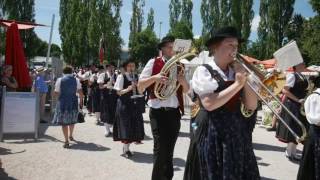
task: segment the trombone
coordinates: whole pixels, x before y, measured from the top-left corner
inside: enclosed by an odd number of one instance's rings
[[[247,82],[248,86],[253,90],[258,97],[276,116],[285,126],[292,134],[295,138],[297,142],[301,142],[304,141],[307,135],[307,131],[305,126],[303,124],[276,96],[265,84],[272,76],[276,76],[274,73],[273,75],[269,74],[268,73],[266,77],[265,74],[263,74],[256,68],[245,60],[238,52],[234,56],[234,60],[240,64],[249,74],[250,81]],[[300,127],[302,131],[302,136],[300,137],[285,121],[279,114],[267,101],[260,93],[262,91],[270,96],[281,106],[282,110],[285,110],[293,119]],[[254,86],[255,85],[250,82],[257,83],[261,88],[260,92],[256,90]],[[240,110],[243,112],[246,110],[242,109]]]

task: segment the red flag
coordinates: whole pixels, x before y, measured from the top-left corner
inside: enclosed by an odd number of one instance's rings
[[[100,47],[99,54],[100,64],[103,64],[104,56],[104,48],[102,47]]]
[[[17,81],[18,83],[19,89],[31,88],[31,82],[32,84],[29,74],[26,62],[26,60],[22,43],[18,29],[18,25],[16,23],[12,23],[8,29],[7,28],[6,39],[6,45],[5,64],[8,65],[12,65],[13,69],[13,75]]]

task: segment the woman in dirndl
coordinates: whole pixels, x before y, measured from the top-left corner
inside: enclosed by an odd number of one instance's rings
[[[308,128],[308,123],[305,117],[300,113],[300,109],[304,102],[307,93],[308,83],[307,79],[301,74],[305,69],[304,63],[299,64],[293,67],[294,72],[286,74],[286,82],[285,86],[282,91],[285,96],[284,104],[288,109],[290,111]],[[279,123],[277,129],[276,133],[276,137],[282,142],[287,143],[287,147],[285,153],[286,157],[291,161],[298,161],[300,157],[297,157],[296,151],[297,141],[295,138],[283,123]],[[289,114],[285,111],[281,111],[280,115],[290,127],[293,131],[297,133],[298,136],[302,136],[302,132],[300,127]]]
[[[99,75],[103,73],[104,69],[104,67],[103,66],[99,66],[98,69],[98,71],[93,73],[89,81],[90,90],[88,103],[87,107],[91,106],[92,107],[92,111],[91,112],[95,113],[96,119],[96,124],[99,124],[100,120],[101,104],[101,91],[99,87],[98,80]]]
[[[116,113],[116,117],[114,125],[114,130],[113,135],[114,141],[121,141],[123,144],[123,155],[128,158],[129,158],[133,155],[129,148],[130,144],[134,142],[139,145],[144,138],[144,134],[143,110],[145,106],[144,101],[144,96],[138,94],[137,85],[138,78],[137,74],[134,74],[135,70],[135,64],[133,60],[128,60],[123,66],[126,72],[123,74],[118,76],[117,80],[113,88],[118,91],[119,97],[117,102]]]
[[[252,145],[252,132],[255,119],[255,115],[249,118],[245,118],[240,111],[240,105],[243,104],[246,109],[253,111],[257,109],[257,97],[251,88],[247,85],[247,74],[243,68],[238,64],[234,62],[234,54],[237,52],[239,43],[242,41],[238,32],[234,27],[225,27],[216,31],[214,35],[206,44],[214,56],[213,60],[206,64],[197,68],[194,73],[191,84],[194,91],[198,96],[200,100],[200,110],[195,119],[196,126],[193,137],[190,144],[184,176],[184,180],[251,180],[260,179],[258,168]]]
[[[74,125],[77,123],[79,110],[78,109],[78,100],[77,93],[79,94],[80,104],[81,109],[83,105],[83,94],[81,88],[81,84],[79,80],[72,75],[73,70],[71,66],[66,66],[63,70],[63,74],[64,74],[62,78],[57,79],[55,86],[55,95],[58,99],[54,116],[53,123],[62,126],[62,130],[65,138],[64,148],[69,148],[69,140],[74,141],[73,135]]]
[[[307,120],[310,124],[307,141],[306,139],[304,146],[303,153],[298,174],[297,180],[320,180],[320,77],[317,77],[315,81],[315,87],[317,88],[306,100],[304,104],[305,110]]]
[[[98,80],[99,86],[101,93],[101,105],[100,110],[101,108],[101,113],[100,117],[105,126],[105,137],[109,137],[113,135],[112,134],[111,130],[115,120],[115,116],[116,106],[118,96],[116,90],[113,89],[114,84],[116,80],[117,76],[114,69],[115,68],[114,63],[111,63],[106,66],[106,72],[100,74]]]

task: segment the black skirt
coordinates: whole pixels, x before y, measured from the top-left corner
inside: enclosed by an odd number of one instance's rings
[[[195,120],[197,127],[191,142],[188,154],[184,176],[184,180],[213,180],[217,179],[222,180],[231,180],[229,179],[245,180],[249,179],[251,180],[260,179],[259,172],[255,156],[253,151],[251,135],[252,129],[252,123],[242,117],[242,115],[238,112],[231,113],[224,110],[217,110],[213,112],[209,112],[201,109]]]
[[[91,91],[89,98],[88,104],[90,103],[92,104],[91,108],[92,106],[92,112],[99,112],[102,110],[100,109],[101,103],[101,95],[100,91],[102,91],[98,88],[92,88]]]
[[[127,143],[135,142],[139,142],[143,140],[145,135],[144,130],[144,126],[143,117],[141,111],[138,109],[136,104],[134,104],[133,100],[129,100],[123,101],[120,96],[117,102],[116,116],[114,125],[113,130],[113,135],[114,141],[123,141]]]
[[[291,142],[293,143],[297,143],[295,138],[292,134],[281,121],[280,121],[277,127],[276,136],[280,141],[287,143]],[[300,110],[301,104],[293,101],[288,98],[286,98],[284,104],[298,119],[299,120],[304,124],[307,129],[308,129],[308,123],[306,119],[302,114],[301,116]],[[282,110],[280,115],[289,126],[291,127],[293,131],[297,133],[298,137],[302,135],[302,131],[300,127],[290,115],[284,110]]]
[[[320,128],[319,126],[311,125],[309,130],[309,134],[308,138],[305,142],[304,146],[302,159],[300,163],[300,166],[297,178],[297,180],[320,180]]]
[[[101,116],[101,121],[105,123],[112,124],[114,123],[115,119],[116,106],[117,102],[118,96],[115,90],[109,90],[103,89],[105,90],[101,90],[101,103],[100,109],[101,107],[101,113],[100,118]]]

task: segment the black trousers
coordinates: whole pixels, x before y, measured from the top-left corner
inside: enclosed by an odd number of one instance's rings
[[[171,180],[173,176],[173,156],[175,144],[177,139],[179,135],[181,115],[179,109],[166,109],[162,108],[160,109],[156,109],[150,108],[149,117],[150,115],[150,121],[154,142],[154,162],[152,174],[152,180]]]

